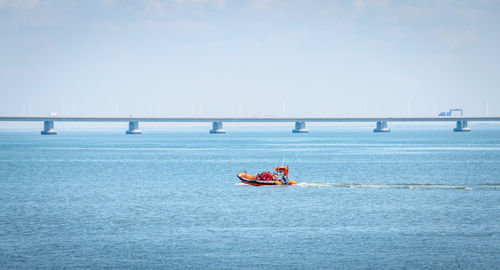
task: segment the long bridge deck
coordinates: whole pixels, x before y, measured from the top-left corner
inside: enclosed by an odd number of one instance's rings
[[[376,128],[372,131],[377,132],[389,132],[390,130],[387,126],[387,122],[445,122],[456,121],[456,127],[453,131],[470,131],[468,124],[469,121],[500,121],[500,116],[442,116],[420,117],[279,117],[267,116],[245,117],[211,116],[201,117],[174,116],[168,117],[134,117],[90,116],[0,116],[0,121],[39,121],[44,122],[44,130],[40,132],[43,135],[54,135],[58,133],[54,130],[54,122],[129,122],[129,129],[125,132],[128,134],[139,134],[143,133],[139,129],[139,122],[213,122],[213,128],[209,133],[225,133],[222,122],[295,122],[295,128],[291,132],[298,133],[307,133],[308,131],[305,126],[305,122],[376,122]]]

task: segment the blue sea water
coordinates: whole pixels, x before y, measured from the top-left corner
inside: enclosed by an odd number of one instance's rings
[[[358,131],[313,132],[309,134],[290,134],[286,132],[235,132],[222,135],[159,132],[128,136],[120,133],[67,133],[54,136],[41,136],[35,133],[0,133],[0,269],[38,268],[42,269],[81,268],[108,269],[370,269],[494,269],[500,266],[500,130],[475,130],[470,133],[454,133],[450,131],[414,131],[380,134]],[[297,186],[277,187],[254,187],[239,183],[236,177],[238,170],[254,173],[280,165],[283,161],[290,166],[290,176],[299,182]]]

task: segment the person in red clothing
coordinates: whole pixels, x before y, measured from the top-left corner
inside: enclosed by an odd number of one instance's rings
[[[272,181],[273,179],[273,174],[271,172],[267,171],[263,171],[262,173],[258,174],[257,173],[257,178],[260,180],[268,181]]]

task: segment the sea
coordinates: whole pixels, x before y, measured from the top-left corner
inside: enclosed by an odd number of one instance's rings
[[[259,131],[232,131],[222,135],[187,131],[153,131],[138,135],[125,135],[123,131],[88,132],[70,131],[54,136],[42,136],[37,132],[0,132],[0,269],[500,269],[500,130],[474,130],[469,133],[455,133],[450,130],[410,130],[379,134],[364,130],[334,130],[312,131],[308,134],[291,134],[289,130]],[[246,171],[253,174],[271,170],[278,165],[289,165],[291,178],[299,183],[294,186],[255,187],[243,184],[236,177],[237,172]]]

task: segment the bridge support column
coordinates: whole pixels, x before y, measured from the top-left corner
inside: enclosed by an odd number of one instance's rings
[[[390,132],[390,130],[387,126],[387,121],[377,121],[376,126],[376,128],[372,131],[375,132]]]
[[[142,134],[142,132],[143,131],[139,130],[139,122],[137,121],[129,121],[129,128],[126,132],[126,134]]]
[[[222,121],[217,121],[213,122],[213,128],[208,132],[211,134],[224,134],[227,132],[223,129],[223,125]]]
[[[309,133],[309,131],[310,130],[306,129],[306,123],[303,121],[297,121],[295,124],[295,129],[292,130],[292,133]]]
[[[453,131],[456,132],[470,132],[471,130],[470,126],[469,128],[468,125],[468,121],[457,121],[456,126]]]
[[[44,121],[44,128],[41,132],[41,135],[57,135],[57,133],[54,128],[54,121]]]

